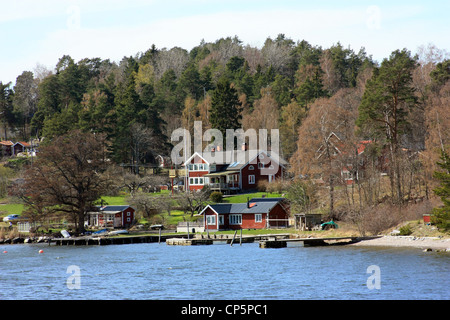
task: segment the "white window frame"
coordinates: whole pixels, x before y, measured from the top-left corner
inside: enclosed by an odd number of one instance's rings
[[[206,184],[205,182],[205,178],[203,177],[190,177],[189,180],[189,185],[198,186],[204,185]]]
[[[262,215],[261,213],[257,214],[259,213],[255,214],[255,223],[261,223],[262,221]]]
[[[232,225],[241,225],[242,223],[242,214],[230,214],[229,217],[229,224]]]
[[[251,184],[255,184],[255,175],[248,175],[248,183]]]
[[[188,170],[191,171],[207,171],[209,170],[208,165],[209,164],[203,163],[193,163],[188,165]]]
[[[216,215],[206,215],[206,224],[209,225],[216,225]]]

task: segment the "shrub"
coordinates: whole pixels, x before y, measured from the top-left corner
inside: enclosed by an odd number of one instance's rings
[[[406,236],[412,234],[412,232],[411,228],[408,223],[407,225],[402,226],[399,230],[400,231],[400,235]]]
[[[212,201],[216,203],[221,203],[223,200],[223,194],[221,192],[215,191],[217,192],[212,192],[210,195],[211,202]]]

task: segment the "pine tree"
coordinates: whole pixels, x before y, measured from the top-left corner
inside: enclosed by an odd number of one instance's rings
[[[380,67],[375,69],[372,79],[368,81],[359,109],[359,116],[357,120],[357,125],[364,129],[368,128],[373,133],[378,137],[389,150],[391,191],[392,199],[398,202],[403,202],[401,183],[401,176],[399,162],[400,138],[402,134],[406,133],[409,125],[407,119],[408,113],[417,106],[418,102],[412,82],[412,73],[417,64],[416,59],[411,57],[410,52],[405,49],[401,51],[397,50],[392,53],[389,59],[384,59]]]

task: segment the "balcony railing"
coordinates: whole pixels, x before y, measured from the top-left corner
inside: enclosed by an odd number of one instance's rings
[[[235,189],[239,189],[239,185],[236,181],[236,183],[232,183],[232,182],[230,183],[210,183],[209,185],[212,190],[226,190]]]

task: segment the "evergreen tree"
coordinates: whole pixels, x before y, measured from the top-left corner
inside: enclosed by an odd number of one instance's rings
[[[8,141],[8,130],[14,122],[13,105],[13,100],[14,92],[10,87],[11,83],[4,84],[0,81],[0,114],[1,124],[4,130],[4,139]]]
[[[384,59],[380,67],[375,69],[372,79],[368,81],[359,109],[359,115],[357,123],[363,130],[368,128],[389,148],[391,189],[392,199],[396,199],[399,202],[403,201],[401,185],[401,176],[399,162],[400,139],[401,135],[407,132],[408,126],[407,115],[418,103],[412,83],[412,73],[417,64],[416,59],[411,57],[410,52],[405,49],[401,51],[397,50],[392,53],[389,59]]]
[[[241,102],[239,101],[237,91],[231,86],[229,81],[225,78],[221,78],[212,94],[212,99],[210,113],[210,122],[212,127],[221,131],[224,137],[226,137],[226,129],[235,129],[240,128],[240,120],[242,119],[241,110]]]
[[[444,229],[446,231],[450,231],[450,156],[446,152],[442,151],[441,160],[443,161],[437,163],[444,171],[436,171],[433,176],[440,181],[440,187],[434,189],[435,194],[439,196],[443,203],[443,207],[433,209],[433,213],[432,222],[436,224],[440,228]]]

